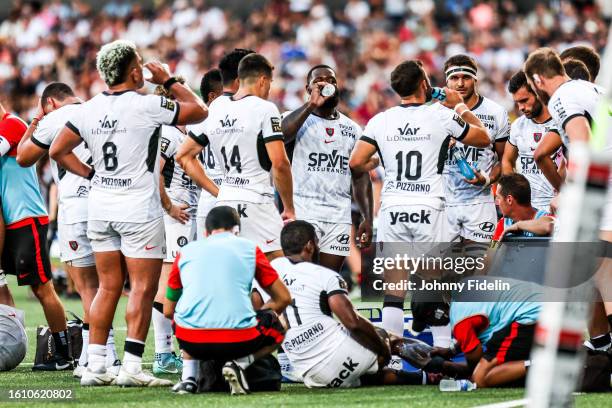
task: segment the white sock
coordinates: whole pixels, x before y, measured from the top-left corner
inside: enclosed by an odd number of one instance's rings
[[[82,338],[83,342],[81,354],[80,353],[78,364],[80,366],[85,366],[87,363],[88,359],[88,355],[89,335],[89,330],[87,329],[83,329],[82,332]]]
[[[382,308],[382,327],[386,330],[396,335],[403,337],[404,327],[404,313],[402,309],[394,307],[387,307]]]
[[[173,351],[172,336],[172,325],[171,320],[167,318],[161,313],[157,309],[153,308],[152,315],[152,319],[154,331],[155,345],[155,353],[170,353]]]
[[[106,359],[106,346],[97,344],[89,344],[88,349],[88,369],[94,372],[98,373],[102,373],[106,371],[106,367],[105,363]]]
[[[191,377],[198,381],[199,375],[199,360],[183,360],[183,366],[181,379],[184,381]]]
[[[248,356],[237,359],[234,360],[238,366],[239,366],[244,370],[250,366],[253,363],[254,359],[253,354],[248,355]]]
[[[434,347],[438,347],[447,348],[450,346],[451,338],[451,327],[449,323],[448,325],[444,326],[431,326],[430,329],[432,333]]]
[[[142,369],[142,357],[137,356],[128,352],[124,352],[123,367],[128,373],[133,374],[138,374]]]
[[[116,349],[115,345],[114,334],[114,330],[110,329],[106,345],[106,366],[108,367],[113,366],[114,362],[119,359]]]

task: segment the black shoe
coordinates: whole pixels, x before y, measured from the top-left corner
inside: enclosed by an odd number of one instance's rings
[[[189,377],[188,379],[180,382],[176,384],[172,387],[172,392],[179,394],[196,394],[198,387],[197,383],[193,377]]]
[[[243,369],[239,366],[233,361],[229,361],[222,367],[222,372],[223,376],[228,383],[231,391],[231,395],[244,395],[250,393],[248,384],[245,377]]]
[[[54,354],[52,358],[46,362],[35,365],[32,368],[33,371],[58,371],[73,370],[73,364],[72,360],[70,360],[58,354]]]

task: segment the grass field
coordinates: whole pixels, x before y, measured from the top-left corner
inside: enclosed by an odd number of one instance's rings
[[[183,396],[174,395],[167,389],[133,389],[114,387],[82,388],[69,372],[53,373],[40,373],[31,371],[35,345],[35,328],[41,324],[45,324],[44,316],[36,300],[31,298],[24,288],[17,288],[14,278],[8,277],[17,306],[26,311],[26,322],[29,339],[28,353],[23,363],[16,370],[0,373],[0,406],[21,407],[60,407],[65,405],[71,407],[83,405],[89,407],[120,407],[175,408],[202,405],[221,407],[227,406],[264,407],[304,406],[315,407],[348,406],[373,407],[472,407],[523,398],[524,393],[522,389],[500,389],[478,390],[467,393],[442,393],[434,386],[375,387],[347,390],[310,390],[300,385],[283,385],[282,391],[277,393],[260,393],[238,397],[215,393]],[[74,400],[70,402],[62,401],[28,401],[7,403],[8,389],[73,389]],[[607,394],[577,395],[576,402],[578,407],[597,407],[612,406],[612,394]],[[123,319],[126,299],[122,298],[115,320],[116,340],[121,356],[125,335],[125,323]],[[151,332],[148,338],[144,359],[146,366],[150,367],[153,357],[153,341]],[[74,300],[64,300],[66,309],[81,314],[80,302]],[[168,376],[173,380],[178,380],[178,376]]]

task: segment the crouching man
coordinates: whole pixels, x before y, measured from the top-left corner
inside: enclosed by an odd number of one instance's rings
[[[347,286],[342,277],[334,271],[316,264],[319,253],[318,241],[313,225],[305,221],[294,221],[285,225],[281,233],[281,246],[285,257],[272,260],[272,266],[276,269],[291,293],[291,303],[284,314],[288,327],[282,347],[291,364],[292,372],[309,388],[327,387],[332,388],[380,384],[421,384],[434,382],[435,376],[428,377],[421,372],[405,372],[384,368],[388,363],[392,353],[402,356],[414,365],[419,366],[419,356],[429,353],[420,353],[413,348],[423,346],[420,342],[391,336],[382,329],[376,328],[356,311],[348,297]],[[254,304],[260,303],[267,297],[263,294],[258,302],[256,293]]]
[[[24,312],[15,308],[14,302],[7,285],[4,273],[0,269],[0,371],[10,371],[19,365],[23,360],[26,354],[28,341],[25,329],[25,317]],[[0,241],[0,250],[2,245]]]
[[[206,239],[192,242],[185,246],[176,258],[169,276],[164,312],[165,316],[174,320],[176,337],[183,353],[184,363],[181,382],[174,386],[173,391],[181,393],[196,393],[197,387],[199,360],[216,360],[227,361],[221,373],[229,384],[232,394],[245,394],[250,391],[243,371],[257,359],[273,352],[284,339],[284,329],[278,320],[277,313],[282,313],[290,301],[289,292],[261,250],[251,241],[237,236],[240,226],[239,216],[235,209],[227,206],[219,206],[210,211],[206,219]],[[251,286],[254,278],[271,299],[256,314],[251,303]]]

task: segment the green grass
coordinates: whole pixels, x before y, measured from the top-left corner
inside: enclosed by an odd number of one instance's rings
[[[523,389],[484,389],[466,393],[440,393],[435,386],[391,386],[344,390],[310,390],[300,385],[284,385],[280,393],[261,393],[238,397],[215,393],[183,396],[174,395],[167,389],[133,389],[114,387],[81,388],[77,380],[72,377],[71,372],[51,373],[31,372],[31,366],[34,358],[35,340],[35,327],[45,323],[44,316],[36,300],[32,298],[24,288],[17,288],[15,280],[10,277],[9,281],[17,306],[26,311],[26,322],[29,339],[28,353],[22,365],[13,371],[0,373],[0,407],[59,407],[63,406],[114,407],[179,408],[205,405],[219,407],[286,407],[304,406],[313,407],[350,406],[369,407],[469,407],[524,398]],[[72,389],[75,397],[74,401],[31,401],[6,403],[5,397],[8,389],[20,389],[24,388],[59,389]],[[577,407],[603,407],[612,405],[612,395],[608,394],[578,395],[576,399]],[[116,343],[121,351],[125,335],[125,323],[123,319],[126,299],[122,297],[114,324],[116,328]],[[153,339],[150,331],[144,358],[149,368],[153,358]],[[63,299],[66,309],[81,314],[82,310],[79,301]],[[167,376],[173,380],[178,380],[178,376]]]

